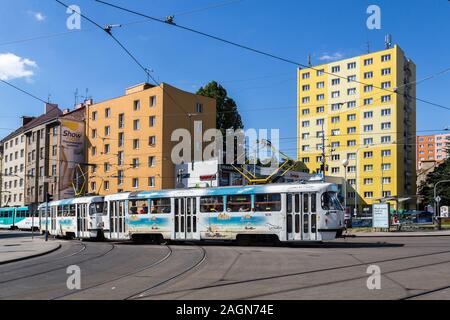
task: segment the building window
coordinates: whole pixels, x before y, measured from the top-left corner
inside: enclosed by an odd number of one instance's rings
[[[373,98],[368,98],[364,99],[364,105],[372,105],[373,103]]]
[[[97,148],[96,147],[92,147],[91,152],[92,156],[95,156],[97,153]]]
[[[365,72],[364,75],[364,79],[368,79],[373,78],[373,72],[369,71],[371,72]]]
[[[356,88],[351,88],[347,90],[347,94],[350,95],[355,95],[356,93]]]
[[[334,136],[339,136],[340,134],[340,130],[338,129],[334,129],[331,131],[331,135]]]
[[[120,115],[119,113],[118,121],[119,119],[118,124],[119,129],[123,129],[124,127],[124,115],[122,112]]]
[[[325,97],[324,94],[319,94],[316,96],[316,100],[319,101],[324,100]]]
[[[110,170],[110,164],[107,162],[105,162],[104,165],[104,172],[109,172]]]
[[[105,118],[110,118],[111,116],[111,109],[110,108],[106,108],[105,111]]]
[[[104,147],[104,154],[109,154],[110,150],[110,145],[109,144],[105,144]]]
[[[109,190],[110,186],[109,181],[104,181],[104,190],[107,190],[105,191]]]
[[[389,177],[383,177],[382,182],[384,184],[391,184],[391,178]]]
[[[381,115],[383,116],[387,116],[391,115],[391,109],[389,108],[387,109],[382,109],[381,111]]]
[[[302,121],[302,127],[309,127],[310,123],[309,121]]]
[[[149,139],[149,146],[155,146],[156,144],[156,136],[150,136]]]
[[[97,120],[97,111],[93,111],[92,114],[92,120],[95,121]]]
[[[386,157],[391,156],[391,150],[382,150],[381,155],[382,153],[382,157]]]
[[[132,168],[135,169],[139,168],[139,158],[133,158],[132,161]]]
[[[368,112],[364,112],[363,117],[364,115],[364,119],[374,118],[373,117],[373,112],[371,111],[366,111]]]
[[[105,136],[109,136],[110,134],[110,126],[105,126],[104,130]]]
[[[391,122],[386,122],[381,124],[381,128],[382,130],[386,130],[391,128]]]
[[[340,83],[340,78],[335,78],[337,79],[332,79],[332,80],[331,84],[334,85],[339,85]]]
[[[91,190],[94,191],[97,189],[96,186],[96,182],[91,182]]]
[[[302,115],[306,115],[310,114],[310,109],[303,109],[302,111]]]
[[[302,140],[306,140],[309,139],[310,134],[308,133],[302,133]]]
[[[389,163],[383,163],[382,165],[382,169],[383,171],[387,171],[391,169],[391,164]]]
[[[310,162],[310,158],[308,157],[303,157],[302,160],[303,163],[309,163]]]
[[[340,95],[340,91],[335,91],[331,93],[331,97],[334,98],[338,98]]]
[[[331,109],[332,111],[336,111],[340,110],[341,106],[341,105],[340,103],[336,103],[331,105]]]
[[[348,63],[347,66],[348,69],[355,69],[356,67],[356,62],[350,62],[352,63]]]
[[[332,117],[331,120],[332,123],[339,123],[340,119],[340,117],[338,116],[334,116],[336,117]]]
[[[356,153],[347,153],[347,159],[350,160],[356,160]]]
[[[133,149],[137,150],[137,148],[138,150],[140,146],[139,139],[133,139]]]
[[[356,140],[348,140],[347,142],[347,146],[356,146]]]
[[[57,166],[56,165],[52,165],[52,176],[56,177],[57,173]]]
[[[117,179],[117,184],[120,185],[118,186],[123,185],[124,179],[124,174],[123,170],[118,170]]]
[[[196,113],[203,113],[203,105],[201,103],[197,103],[196,106]]]
[[[308,97],[303,97],[302,99],[302,103],[305,104],[310,102],[310,98]]]
[[[383,62],[391,60],[391,55],[389,54],[385,54],[387,55],[382,55],[381,57],[381,61]]]
[[[356,81],[356,75],[352,75],[347,77],[348,82],[352,82]]]
[[[391,137],[389,136],[382,136],[381,139],[381,143],[390,143],[391,139]]]
[[[98,137],[97,136],[97,130],[96,129],[92,129],[91,133],[91,137],[94,138]]]
[[[373,59],[371,58],[367,59],[365,59],[364,62],[365,67],[366,66],[374,64],[373,63]]]
[[[319,82],[316,84],[316,88],[319,89],[324,88],[325,87],[325,83],[322,81],[323,82]]]
[[[391,68],[386,68],[381,70],[381,73],[384,77],[384,75],[388,75],[391,74]]]
[[[364,125],[363,130],[364,128],[364,132],[369,132],[373,131],[373,125]]]
[[[307,72],[302,75],[302,79],[309,79],[310,78],[310,74],[311,73]]]
[[[119,148],[124,147],[124,133],[122,132],[121,131],[118,135],[118,146]]]
[[[368,85],[364,86],[364,92],[369,92],[373,91],[373,85]]]
[[[355,121],[356,119],[356,114],[350,114],[348,115],[347,116],[347,120],[350,121]]]
[[[369,152],[364,152],[364,158],[373,158],[373,152],[371,151],[367,151]]]
[[[119,166],[123,166],[124,164],[124,155],[123,151],[119,151],[118,154],[118,164]]]
[[[364,165],[364,170],[365,172],[369,172],[373,171],[373,165]]]
[[[391,95],[386,95],[381,97],[381,102],[383,103],[391,101]]]
[[[364,197],[367,198],[373,198],[373,192],[364,192]]]
[[[335,174],[340,172],[340,168],[338,167],[332,167],[331,170],[332,173]]]
[[[373,178],[365,178],[364,181],[364,185],[372,185],[373,183]]]
[[[133,110],[136,111],[140,110],[140,100],[137,100],[133,101]]]
[[[364,138],[363,143],[364,141],[364,145],[372,145],[373,143],[373,138]]]
[[[302,151],[308,151],[310,148],[310,146],[308,145],[303,145],[302,147]]]
[[[139,187],[139,179],[137,178],[133,178],[132,181],[132,187],[136,189]]]
[[[316,112],[318,113],[321,113],[325,111],[324,106],[320,106],[316,108]]]
[[[348,134],[352,134],[356,133],[356,127],[349,127],[348,129],[347,127],[347,132]]]
[[[333,66],[331,70],[332,70],[332,73],[336,73],[340,71],[340,66]]]
[[[347,168],[347,172],[350,173],[355,173],[356,171],[356,166],[348,166]],[[350,180],[350,179],[348,180],[349,184],[352,184]]]
[[[148,159],[148,166],[151,167],[155,167],[156,165],[156,158],[153,156],[149,156]]]
[[[148,187],[155,187],[155,177],[149,177],[148,180]]]
[[[391,86],[391,82],[389,81],[385,82],[383,82],[381,83],[381,87],[384,89],[392,87]]]
[[[309,91],[310,89],[310,85],[303,85],[302,87],[302,91]]]
[[[137,120],[133,120],[133,130],[137,131],[138,130],[140,129],[140,120],[136,119]]]

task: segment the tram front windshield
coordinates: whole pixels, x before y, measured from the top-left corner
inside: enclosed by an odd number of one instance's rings
[[[104,202],[98,202],[94,203],[91,203],[90,205],[89,214],[92,215],[99,214],[103,214]]]
[[[340,203],[337,196],[337,192],[336,192],[329,191],[322,194],[322,209],[325,210],[338,210],[343,211],[343,208]]]

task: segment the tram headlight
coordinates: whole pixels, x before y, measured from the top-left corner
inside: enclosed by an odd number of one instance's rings
[[[97,228],[103,228],[104,226],[104,222],[98,222],[97,224]]]

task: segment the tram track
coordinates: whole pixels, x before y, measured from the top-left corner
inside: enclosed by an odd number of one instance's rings
[[[45,274],[64,269],[73,264],[74,263],[69,263],[59,267],[50,269],[45,271],[29,274],[22,276],[14,278],[1,281],[0,280],[0,284],[8,283],[16,281],[34,277]],[[101,254],[82,260],[76,262],[77,265],[98,259],[103,257],[111,252],[116,248],[116,244],[107,243],[112,247],[107,250],[107,251],[101,253]]]
[[[200,246],[196,246],[201,250],[202,253],[201,258],[192,265],[182,271],[177,273],[174,275],[147,288],[138,292],[128,296],[128,297],[124,298],[124,300],[139,300],[147,298],[149,296],[148,293],[153,290],[166,284],[174,280],[183,276],[193,270],[197,268],[206,261],[207,255],[206,249]]]
[[[106,280],[96,284],[80,289],[75,292],[62,295],[55,297],[49,300],[56,300],[75,295],[88,290],[99,287],[103,285],[117,281],[127,277],[132,276],[157,266],[167,260],[171,255],[172,257],[173,252],[172,248],[169,246],[165,246],[168,250],[167,254],[162,258],[152,263],[137,270],[126,273],[108,280]]]
[[[358,263],[342,266],[326,268],[315,270],[311,270],[287,274],[264,277],[223,283],[216,281],[209,285],[174,291],[168,291],[152,295],[152,297],[162,296],[179,293],[185,293],[204,290],[224,287],[228,287],[250,283],[254,283],[262,281],[273,280],[298,276],[322,273],[332,271],[343,270],[351,268],[391,262],[410,259],[418,258],[450,253],[450,250],[440,251],[440,252],[421,254],[403,257],[399,257],[390,259],[385,259],[367,262]],[[251,299],[258,298],[275,294],[284,293],[292,291],[298,291],[318,287],[347,282],[362,279],[366,279],[368,275],[347,279],[325,282],[307,286],[282,290],[274,292],[255,295],[245,297],[241,297],[238,299]],[[450,263],[450,259],[444,261],[417,266],[399,269],[383,273],[381,274],[383,275],[427,267]],[[444,290],[449,287],[445,287],[439,290]]]
[[[36,263],[30,264],[28,264],[17,269],[12,270],[8,271],[2,271],[1,273],[2,275],[17,271],[17,270],[21,270],[28,269],[34,267],[51,263],[57,261],[75,256],[86,250],[87,246],[82,242],[80,240],[79,244],[81,245],[81,249],[77,251],[70,254],[59,257],[54,258],[54,259]],[[49,258],[46,255],[45,258]],[[42,258],[42,255],[41,257],[38,258]],[[23,264],[23,261],[19,261],[22,262]]]

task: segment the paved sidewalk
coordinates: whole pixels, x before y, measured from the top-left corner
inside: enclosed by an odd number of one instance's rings
[[[409,231],[399,232],[355,232],[353,233],[350,228],[344,235],[348,237],[382,237],[420,237],[443,236],[450,236],[450,230],[434,231],[415,231],[407,232]]]
[[[43,238],[35,235],[34,239],[31,238],[31,233],[8,232],[0,231],[0,265],[44,255],[59,249],[61,245],[59,241],[50,241],[46,242]]]

